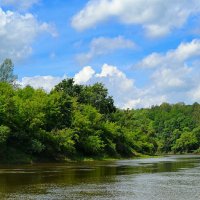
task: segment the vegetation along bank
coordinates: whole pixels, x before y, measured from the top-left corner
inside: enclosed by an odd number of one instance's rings
[[[16,84],[16,76],[13,75],[13,65],[10,59],[6,59],[0,66],[0,163],[43,161],[62,161],[66,159],[76,159],[88,157],[97,158],[113,157],[112,158],[128,157],[130,158],[137,155],[153,155],[163,153],[200,153],[200,104],[186,105],[183,103],[172,104],[164,103],[159,106],[153,106],[147,109],[123,110],[115,107],[113,99],[108,93],[108,90],[100,83],[88,86],[75,84],[73,79],[67,79],[55,86],[49,94],[42,89],[34,89],[29,86],[22,88]]]

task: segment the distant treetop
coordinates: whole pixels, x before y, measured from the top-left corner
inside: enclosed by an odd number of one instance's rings
[[[17,78],[17,76],[13,74],[14,68],[14,66],[11,59],[5,59],[3,63],[0,66],[0,82],[6,82],[12,84],[14,84],[16,82]]]

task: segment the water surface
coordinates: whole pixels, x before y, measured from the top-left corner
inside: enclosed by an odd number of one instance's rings
[[[169,156],[161,158],[136,159],[132,160],[108,161],[70,163],[64,164],[42,164],[18,166],[0,166],[0,199],[29,200],[56,200],[61,199],[102,200],[106,200],[110,199],[117,200],[186,200],[200,200],[200,156],[192,156]]]

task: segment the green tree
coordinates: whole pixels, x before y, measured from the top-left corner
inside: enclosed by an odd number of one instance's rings
[[[114,102],[111,96],[108,96],[108,90],[102,85],[104,84],[99,83],[93,84],[95,85],[86,86],[75,84],[74,80],[72,79],[67,79],[63,81],[54,87],[56,88],[52,91],[62,92],[67,95],[72,97],[76,97],[78,102],[81,103],[85,104],[89,104],[96,108],[98,110],[103,114],[109,114],[116,111],[116,107],[114,106]]]
[[[15,99],[14,101],[15,96],[15,92],[13,88],[10,84],[4,82],[0,82],[0,125],[4,125],[9,127],[12,128],[16,126],[15,122],[16,112]]]
[[[73,108],[75,101],[75,99],[74,99],[67,94],[62,91],[59,92],[55,91],[48,96],[48,101],[46,107],[46,130],[50,131],[54,129],[63,129],[71,127],[72,120]]]
[[[4,126],[1,125],[0,128],[0,146],[1,148],[3,144],[4,146],[9,137],[10,131],[10,129],[8,127]]]
[[[9,59],[5,59],[3,63],[0,66],[0,82],[7,82],[11,84],[15,84],[16,80],[17,80],[17,76],[13,74],[14,66],[11,60]]]
[[[180,153],[186,152],[188,153],[193,151],[197,149],[198,147],[198,141],[196,136],[194,132],[189,132],[185,131],[187,132],[182,133],[179,139],[177,139],[175,144],[172,149],[176,152],[182,152]]]
[[[80,94],[83,87],[83,86],[75,84],[74,79],[72,78],[68,78],[70,79],[66,79],[61,82],[57,85],[55,87],[53,91],[62,92],[69,96],[74,97],[78,97]]]
[[[104,85],[100,83],[96,83],[96,84],[89,86],[85,86],[82,91],[80,95],[79,102],[82,103],[89,104],[97,109],[102,114],[110,115],[112,113],[116,111],[116,107],[114,106],[114,102],[111,96],[108,96],[108,91],[104,86]]]

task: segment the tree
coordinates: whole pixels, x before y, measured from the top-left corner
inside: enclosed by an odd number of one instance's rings
[[[79,101],[80,103],[89,104],[94,107],[102,114],[108,114],[108,115],[116,111],[116,107],[114,105],[114,101],[111,96],[108,96],[108,91],[104,86],[102,83],[95,83],[94,85],[86,86],[85,86],[81,92],[79,99]]]
[[[17,79],[17,76],[13,74],[14,66],[11,60],[9,59],[5,59],[3,63],[0,66],[0,82],[7,82],[11,84],[14,84]]]
[[[11,127],[15,126],[14,119],[15,114],[16,116],[16,108],[14,100],[15,92],[13,89],[13,87],[9,84],[5,82],[0,82],[0,125],[5,125],[11,128]]]
[[[63,129],[68,128],[71,126],[72,120],[72,114],[74,99],[67,94],[62,91],[60,92],[54,91],[49,95],[47,108],[46,112],[47,126],[46,130],[50,131],[54,129]]]
[[[6,126],[0,125],[0,155],[1,159],[4,157],[5,151],[7,147],[7,143],[10,133],[10,129]]]
[[[196,136],[194,132],[187,132],[187,131],[183,133],[182,134],[179,139],[177,139],[175,144],[172,149],[176,152],[182,152],[180,153],[185,152],[191,152],[197,149],[198,147],[198,141]]]
[[[73,78],[68,78],[70,79],[66,79],[61,82],[57,85],[55,87],[54,91],[60,92],[64,92],[65,94],[73,97],[77,97],[80,93],[83,87],[83,86],[75,84],[75,83]]]
[[[55,88],[52,92],[52,93],[56,91],[59,92],[63,92],[63,93],[72,97],[76,97],[78,102],[84,104],[89,104],[94,107],[102,114],[108,114],[112,113],[116,111],[116,107],[114,106],[114,102],[111,96],[108,96],[108,91],[104,86],[103,84],[99,83],[97,83],[93,85],[86,86],[75,84],[74,80],[72,79],[65,79],[67,80],[63,80],[62,82],[55,86]]]
[[[8,127],[4,126],[1,125],[0,128],[0,148],[2,144],[3,146],[6,142],[8,138],[10,133],[10,129]]]

